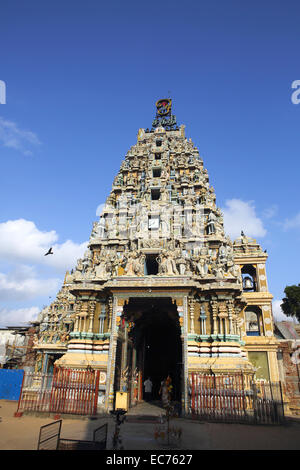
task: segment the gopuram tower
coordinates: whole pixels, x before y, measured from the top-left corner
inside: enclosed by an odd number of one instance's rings
[[[241,372],[246,375],[254,374],[254,368],[248,357],[245,312],[247,305],[247,296],[244,291],[242,267],[254,260],[243,252],[243,239],[233,244],[224,231],[222,212],[217,206],[214,188],[210,185],[207,171],[195,145],[185,137],[185,125],[177,126],[176,117],[171,113],[171,99],[161,99],[156,104],[156,115],[151,128],[138,130],[137,142],[127,153],[116,176],[99,221],[94,223],[87,251],[71,273],[67,272],[63,286],[56,300],[41,315],[41,332],[35,346],[39,356],[39,370],[48,371],[50,363],[63,368],[100,370],[99,404],[105,409],[112,409],[115,391],[127,391],[129,407],[143,398],[143,381],[150,376],[154,384],[153,395],[157,399],[160,382],[169,374],[172,378],[174,398],[187,407],[189,375],[193,372],[212,374],[226,374]],[[259,297],[260,303],[269,305],[264,310],[268,325],[272,324],[271,298],[263,295]],[[259,247],[255,252],[254,263],[258,263],[261,255],[263,266],[266,258]],[[271,329],[267,336],[268,345],[273,337],[272,326],[265,326]],[[236,265],[235,254],[236,249],[241,260]],[[276,355],[276,348],[268,346],[268,350]],[[252,353],[258,343],[252,340]],[[257,297],[249,295],[253,305]],[[264,329],[265,316],[260,320]]]

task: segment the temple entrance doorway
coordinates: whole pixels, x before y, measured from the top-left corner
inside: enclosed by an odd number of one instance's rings
[[[143,382],[149,377],[153,384],[152,397],[152,401],[156,401],[161,400],[160,391],[161,382],[169,375],[172,380],[173,389],[172,394],[172,400],[181,402],[182,359],[182,349],[181,332],[176,304],[172,303],[172,299],[164,297],[158,298],[131,298],[126,307],[126,313],[128,318],[130,318],[134,325],[131,335],[134,347],[136,351],[136,363],[139,374],[139,399],[145,399]]]

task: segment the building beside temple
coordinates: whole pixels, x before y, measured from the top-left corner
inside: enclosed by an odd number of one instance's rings
[[[161,381],[170,373],[173,381],[173,398],[186,407],[188,395],[188,378],[193,371],[219,375],[241,372],[246,376],[279,381],[277,354],[278,342],[273,334],[272,297],[268,290],[266,268],[267,256],[255,240],[243,235],[233,242],[225,235],[222,214],[216,203],[215,192],[196,146],[185,135],[185,125],[177,126],[176,117],[172,114],[170,98],[156,102],[156,116],[150,129],[139,129],[136,144],[129,149],[115,178],[100,219],[93,226],[87,250],[74,269],[66,274],[63,286],[54,302],[40,313],[40,331],[35,340],[35,349],[37,354],[36,371],[50,372],[54,366],[69,369],[100,370],[99,403],[106,410],[112,408],[116,390],[127,391],[129,407],[143,399],[143,381],[150,376],[153,382],[153,396],[157,399]]]
[[[280,379],[284,385],[284,390],[290,413],[300,416],[300,334],[300,325],[289,321],[275,322],[274,333],[279,342],[278,355],[278,362]]]

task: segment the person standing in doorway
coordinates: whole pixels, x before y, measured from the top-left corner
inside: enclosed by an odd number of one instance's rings
[[[172,380],[169,374],[166,379],[161,382],[161,385],[159,393],[161,396],[163,407],[165,407],[165,408],[170,405],[172,390],[173,386],[172,385]]]
[[[152,389],[153,385],[151,380],[148,376],[147,381],[146,379],[144,383],[145,395],[145,399],[146,401],[150,401],[152,397]]]

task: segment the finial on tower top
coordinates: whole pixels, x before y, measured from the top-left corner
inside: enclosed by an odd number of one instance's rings
[[[167,129],[168,130],[174,130],[174,127],[177,125],[176,120],[176,116],[172,115],[171,112],[172,100],[169,98],[163,98],[165,99],[161,99],[156,102],[156,116],[154,120],[153,119],[152,127],[153,129],[157,127],[163,127]]]
[[[171,114],[171,110],[172,100],[170,99],[161,99],[156,102],[157,114],[160,116],[167,116]]]

